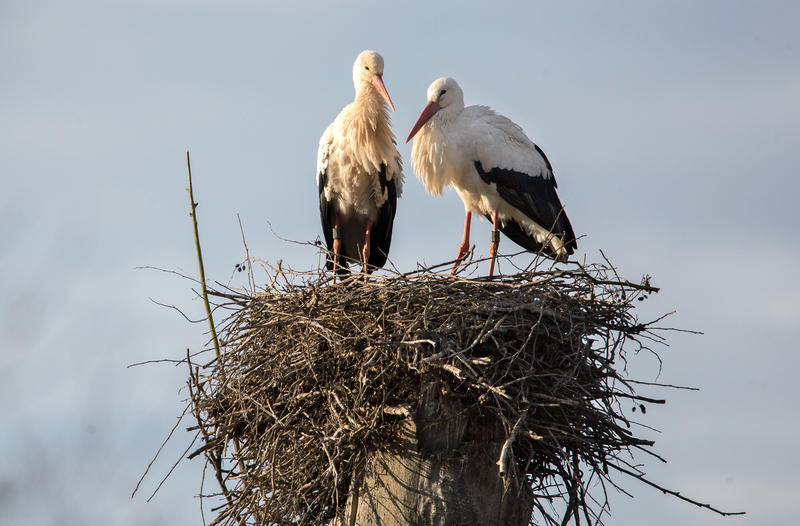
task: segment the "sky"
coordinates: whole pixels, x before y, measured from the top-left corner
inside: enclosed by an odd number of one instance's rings
[[[250,0],[77,0],[72,2],[4,0],[0,5],[0,327],[0,524],[123,525],[200,524],[201,460],[183,461],[149,504],[146,500],[189,442],[190,434],[179,430],[133,500],[129,494],[184,406],[186,370],[167,364],[127,367],[140,361],[181,357],[206,345],[205,328],[154,302],[176,305],[193,320],[204,316],[190,281],[145,266],[197,275],[186,191],[185,151],[190,149],[207,278],[238,288],[246,282],[233,268],[244,259],[238,215],[252,256],[302,269],[315,268],[320,258],[312,248],[286,243],[276,236],[311,242],[321,235],[314,178],[318,137],[353,95],[351,64],[361,49],[376,49],[385,57],[384,81],[398,111],[392,115],[394,133],[403,140],[423,108],[427,85],[438,76],[455,76],[469,104],[487,104],[516,121],[548,155],[559,183],[559,195],[580,238],[578,259],[601,261],[600,249],[634,282],[647,273],[662,290],[639,308],[642,320],[675,310],[667,324],[705,334],[668,333],[659,382],[700,387],[700,391],[649,392],[669,399],[638,416],[668,464],[640,458],[652,480],[725,510],[748,512],[744,517],[722,518],[629,480],[623,485],[635,498],[612,494],[610,524],[695,525],[789,524],[799,513],[800,424],[794,387],[799,363],[796,334],[800,324],[800,238],[796,231],[797,168],[800,164],[800,4],[790,1],[554,2],[274,2]],[[410,146],[401,142],[407,186],[398,208],[390,257],[399,269],[453,259],[460,240],[464,209],[452,190],[437,198],[425,194],[410,165]],[[631,361],[631,375],[654,381],[660,372],[654,359],[642,354]],[[488,253],[490,224],[475,220],[472,239],[479,254]]]

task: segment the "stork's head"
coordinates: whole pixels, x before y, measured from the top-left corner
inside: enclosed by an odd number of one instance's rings
[[[441,77],[429,85],[427,92],[427,104],[423,110],[419,118],[409,134],[406,142],[410,141],[414,136],[426,123],[430,119],[438,112],[442,110],[452,109],[459,110],[464,108],[464,101],[463,92],[457,82],[452,77]]]
[[[395,109],[384,84],[382,78],[384,70],[384,61],[382,56],[375,51],[369,50],[365,50],[360,53],[356,59],[353,66],[353,81],[357,93],[365,89],[374,89],[386,102],[391,109],[395,112]]]

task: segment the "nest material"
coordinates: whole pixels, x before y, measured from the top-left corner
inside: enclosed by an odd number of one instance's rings
[[[418,410],[424,385],[432,375],[460,400],[468,426],[495,430],[502,448],[498,461],[500,475],[526,481],[538,513],[532,521],[558,524],[552,502],[560,501],[565,520],[578,514],[592,524],[603,514],[610,466],[640,474],[620,454],[635,448],[649,450],[652,442],[634,435],[619,403],[663,402],[640,397],[617,366],[620,356],[643,349],[647,338],[661,339],[633,316],[633,305],[654,290],[645,279],[640,285],[620,280],[608,266],[522,273],[492,280],[465,279],[424,272],[370,278],[366,284],[360,276],[334,286],[320,274],[293,274],[278,270],[266,292],[255,294],[212,292],[232,313],[221,328],[223,359],[193,370],[190,378],[191,408],[206,444],[195,453],[205,452],[221,486],[223,499],[216,524],[325,524],[343,511],[356,466],[371,452],[385,450],[396,437],[401,422]],[[599,488],[599,495],[587,494],[590,484]]]

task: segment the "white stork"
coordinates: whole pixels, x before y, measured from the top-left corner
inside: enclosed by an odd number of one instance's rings
[[[452,186],[464,203],[466,213],[463,238],[452,272],[469,250],[469,236],[472,212],[482,214],[493,223],[489,277],[493,274],[499,243],[499,230],[517,244],[530,251],[544,253],[558,260],[565,260],[577,247],[574,232],[556,192],[557,184],[550,164],[542,150],[528,138],[518,125],[486,106],[464,106],[463,92],[455,80],[449,77],[436,79],[427,90],[427,104],[408,136],[407,142],[413,138],[412,159],[413,168],[429,193],[440,196],[444,186]]]
[[[345,106],[330,126],[324,132],[319,142],[317,169],[321,222],[328,250],[334,254],[326,262],[327,269],[346,273],[348,262],[363,262],[366,272],[385,265],[390,246],[397,199],[402,193],[403,176],[402,163],[390,125],[387,106],[394,111],[394,107],[383,82],[384,62],[382,56],[375,51],[365,50],[358,55],[353,66],[355,101]]]

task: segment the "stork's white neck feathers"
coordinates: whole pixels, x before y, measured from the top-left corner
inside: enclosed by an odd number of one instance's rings
[[[414,139],[412,147],[411,158],[413,169],[419,179],[425,187],[427,192],[436,195],[441,195],[444,187],[452,183],[452,176],[448,173],[445,153],[448,143],[448,138],[444,128],[446,122],[439,122],[436,115],[419,131]]]
[[[387,106],[381,97],[369,86],[357,91],[355,101],[344,108],[334,124],[338,128],[334,132],[337,149],[344,154],[342,161],[347,164],[356,164],[364,173],[376,173],[380,171],[380,163],[386,164],[387,171],[395,172],[399,157],[395,145],[395,139],[391,129]]]
[[[413,168],[419,180],[423,183],[427,192],[436,195],[441,195],[445,186],[453,185],[460,170],[464,169],[460,163],[460,157],[448,156],[448,149],[459,142],[457,123],[465,111],[462,98],[460,104],[453,104],[443,108],[436,113],[415,136],[412,147],[411,157]]]
[[[427,93],[427,100],[431,103],[436,103],[440,107],[433,116],[419,131],[416,135],[412,146],[412,163],[414,170],[428,192],[435,195],[441,195],[444,187],[453,183],[453,179],[456,175],[455,165],[457,159],[447,159],[447,150],[451,143],[458,139],[453,134],[453,125],[465,110],[463,92],[453,78],[445,77],[436,80],[429,87]]]

